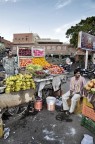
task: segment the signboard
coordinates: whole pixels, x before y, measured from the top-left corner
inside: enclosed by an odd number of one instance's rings
[[[19,48],[19,53],[18,51],[19,56],[32,56],[32,52],[31,48],[25,48],[21,47],[23,48]]]
[[[95,36],[89,34],[81,31],[80,33],[79,31],[78,40],[78,48],[81,48],[87,50],[95,51]]]
[[[33,57],[44,57],[45,55],[45,48],[43,47],[32,47],[32,51]]]

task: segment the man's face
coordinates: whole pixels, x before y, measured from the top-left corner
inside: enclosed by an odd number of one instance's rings
[[[12,53],[13,52],[9,51],[9,57],[12,57]]]
[[[76,78],[79,78],[81,74],[79,73],[81,72],[77,72],[75,75]]]

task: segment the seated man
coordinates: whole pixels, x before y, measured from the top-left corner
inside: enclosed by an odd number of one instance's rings
[[[83,88],[85,84],[85,79],[81,76],[80,71],[80,69],[76,69],[74,72],[74,77],[71,78],[70,85],[70,90],[66,93],[63,95],[62,96],[63,108],[64,112],[65,110],[67,114],[70,114],[74,112],[75,108],[77,102],[83,94]],[[70,110],[67,102],[67,101],[70,97],[71,99],[71,103]]]

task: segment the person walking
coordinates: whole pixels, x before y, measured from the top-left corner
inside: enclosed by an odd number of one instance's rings
[[[5,57],[4,57],[2,61],[3,67],[7,76],[10,76],[15,74],[15,70],[16,66],[15,63],[15,59],[14,58],[11,50],[9,50],[8,53],[9,54]]]
[[[82,95],[83,97],[83,88],[86,83],[85,78],[84,80],[84,76],[83,78],[80,73],[80,69],[75,69],[74,74],[75,75],[71,78],[70,83],[70,90],[66,93],[63,95],[62,96],[63,109],[67,114],[71,114],[75,112],[74,111],[76,106],[77,101],[79,100]],[[71,101],[71,105],[69,109],[69,107],[67,101],[70,97]]]

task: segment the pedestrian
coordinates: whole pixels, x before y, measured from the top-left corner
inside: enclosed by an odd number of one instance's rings
[[[66,59],[66,63],[68,72],[70,72],[72,63],[70,58],[68,56]]]
[[[63,109],[67,114],[71,114],[75,112],[74,111],[76,106],[77,101],[81,98],[80,97],[84,96],[83,95],[83,88],[86,83],[85,78],[84,80],[84,76],[83,78],[80,73],[80,69],[78,68],[79,69],[75,69],[74,74],[75,75],[71,78],[70,83],[70,90],[66,93],[63,95],[62,96]],[[71,99],[71,104],[70,109],[67,102],[68,98],[69,99]]]
[[[8,53],[9,54],[5,57],[4,57],[2,61],[4,70],[5,70],[6,76],[10,76],[15,74],[15,70],[16,66],[15,63],[15,59],[14,58],[11,50],[9,50]]]

